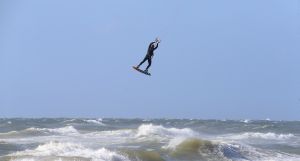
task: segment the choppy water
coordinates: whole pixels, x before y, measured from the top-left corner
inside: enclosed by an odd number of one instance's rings
[[[200,120],[178,119],[155,119],[151,120],[135,119],[62,119],[0,119],[0,160],[5,161],[115,161],[213,161],[225,161],[229,160],[238,161],[250,160],[259,161],[300,161],[300,122],[239,120]]]

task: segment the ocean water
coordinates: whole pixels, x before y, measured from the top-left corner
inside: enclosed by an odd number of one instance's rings
[[[206,120],[184,119],[115,119],[111,118],[97,119],[86,118],[80,119],[61,118],[51,119],[46,118],[36,119],[23,119],[21,118],[9,119],[4,118],[0,120],[0,161],[253,161],[300,161],[300,121],[294,121],[247,120]]]

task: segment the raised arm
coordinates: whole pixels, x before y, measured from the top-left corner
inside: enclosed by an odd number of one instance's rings
[[[158,43],[156,43],[156,48],[155,46],[154,50],[158,48]]]

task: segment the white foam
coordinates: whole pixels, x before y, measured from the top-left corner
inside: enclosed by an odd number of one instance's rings
[[[167,128],[160,125],[146,124],[141,124],[143,125],[139,126],[136,136],[137,137],[142,138],[144,137],[152,139],[161,139],[167,141],[167,144],[161,148],[168,149],[175,149],[177,145],[178,145],[187,138],[193,137],[197,137],[199,135],[196,132],[188,128],[179,129],[177,128]]]
[[[93,161],[112,161],[117,160],[128,161],[130,160],[126,157],[113,151],[108,150],[104,148],[96,149],[92,149],[86,148],[83,146],[79,144],[62,142],[52,142],[52,141],[42,145],[39,145],[36,149],[23,151],[14,153],[8,156],[32,156],[32,157],[28,159],[33,159],[39,157],[55,156],[60,157],[81,157],[85,158],[90,159]]]
[[[257,160],[259,161],[300,161],[300,156],[298,155],[291,154],[279,153],[274,154],[276,155],[272,154],[272,156],[270,155],[260,159]]]
[[[246,120],[241,120],[241,122],[246,123],[250,123],[252,121],[249,119],[244,119]]]
[[[278,134],[270,132],[266,133],[254,132],[245,132],[247,133],[237,134],[239,135],[234,135],[229,138],[234,139],[238,139],[236,140],[245,139],[258,139],[275,140],[282,140],[291,139],[295,137],[294,135],[289,133],[290,134]]]
[[[37,161],[35,159],[31,158],[21,158],[17,159],[13,159],[10,161]]]
[[[160,125],[147,124],[143,124],[138,127],[138,130],[136,135],[137,137],[150,136],[156,135],[164,137],[171,137],[188,136],[194,136],[198,134],[192,130],[188,128],[179,129],[177,128],[166,128]]]
[[[90,137],[101,137],[99,138],[106,137],[111,137],[109,138],[114,137],[130,137],[134,136],[134,134],[133,130],[127,129],[124,129],[120,130],[107,131],[93,132],[85,134],[85,136]]]
[[[72,126],[66,126],[66,127],[51,129],[47,129],[51,132],[63,134],[78,133],[78,131]]]
[[[89,133],[82,135],[85,141],[86,140],[96,140],[100,141],[101,145],[106,146],[106,145],[119,144],[125,144],[130,140],[136,140],[135,135],[135,131],[133,130],[127,129],[122,129],[124,130],[105,131],[95,132]]]
[[[76,119],[69,119],[62,122],[65,122],[63,123],[70,122],[76,121]]]
[[[52,128],[54,129],[48,128],[36,128],[32,127],[25,130],[27,131],[32,131],[47,132],[59,134],[78,134],[78,131],[72,126],[65,126],[67,127],[57,128]]]
[[[103,123],[101,118],[100,118],[96,120],[91,119],[87,120],[84,120],[85,122],[92,123],[104,126],[106,125]]]

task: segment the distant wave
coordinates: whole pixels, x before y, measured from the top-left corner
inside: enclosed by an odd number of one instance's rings
[[[0,133],[0,137],[13,136],[19,133],[20,132],[14,131],[8,131],[10,132]]]
[[[51,134],[58,134],[62,135],[73,134],[78,134],[79,132],[72,126],[65,126],[67,127],[55,128],[37,128],[33,127],[29,128],[19,131],[12,131],[4,133],[0,133],[0,137],[5,138],[19,137],[30,136],[35,136]]]
[[[66,127],[56,128],[36,128],[32,127],[27,129],[25,129],[25,131],[42,132],[54,133],[59,134],[76,134],[79,132],[72,126],[64,126]]]
[[[73,122],[77,120],[78,119],[68,119],[63,121],[65,123]]]
[[[257,139],[274,140],[283,140],[295,138],[295,136],[294,135],[289,133],[290,134],[278,134],[270,132],[266,133],[254,132],[247,132],[239,134],[235,134],[229,137],[232,139]]]
[[[240,120],[240,122],[247,123],[253,122],[249,119],[244,119],[246,120]]]
[[[96,120],[94,119],[83,120],[86,122],[89,123],[97,124],[102,126],[106,126],[107,125],[103,123],[101,118],[100,118]]]
[[[109,138],[111,139],[107,141],[114,142],[122,142],[126,141],[131,140],[134,142],[145,141],[145,139],[148,140],[163,140],[167,141],[171,139],[179,138],[184,137],[184,138],[196,136],[199,134],[188,128],[178,129],[180,128],[167,128],[163,126],[159,125],[147,124],[142,124],[136,129],[122,129],[110,131],[101,131],[84,134],[86,136],[84,137],[95,138]]]

